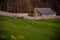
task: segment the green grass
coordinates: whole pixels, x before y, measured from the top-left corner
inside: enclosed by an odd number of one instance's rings
[[[60,40],[60,19],[56,19],[44,20],[38,20],[34,21],[30,20],[25,20],[22,18],[17,18],[14,20],[13,18],[9,17],[0,16],[0,40]]]

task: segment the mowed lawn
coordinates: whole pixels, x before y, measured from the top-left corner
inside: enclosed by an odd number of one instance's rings
[[[14,20],[13,18],[9,17],[0,16],[0,40],[60,40],[60,19],[56,19],[44,20],[38,20],[34,21],[30,20],[25,20],[22,18],[17,18]]]

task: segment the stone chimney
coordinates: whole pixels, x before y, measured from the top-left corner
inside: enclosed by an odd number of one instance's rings
[[[38,13],[37,8],[34,8],[34,16],[37,17],[38,15]]]

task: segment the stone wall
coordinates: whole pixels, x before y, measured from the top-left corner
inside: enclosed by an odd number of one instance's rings
[[[28,16],[28,13],[12,13],[4,12],[0,11],[0,15],[4,16],[8,16],[13,17],[14,16],[19,17],[23,17]]]
[[[47,15],[42,15],[42,18],[45,19],[54,19],[56,16],[56,14],[49,14]]]
[[[36,20],[47,19],[51,19],[60,18],[60,16],[56,16],[56,14],[49,15],[47,16],[48,15],[36,16],[37,17],[33,16],[35,17],[28,16],[28,13],[12,13],[4,12],[0,11],[0,15],[5,16],[16,17],[23,17],[24,19],[31,20]]]
[[[36,20],[47,19],[51,19],[60,18],[60,17],[54,16],[56,17],[52,17],[46,16],[45,17],[41,16],[34,17],[28,16],[29,17],[24,17],[24,19],[31,20]]]

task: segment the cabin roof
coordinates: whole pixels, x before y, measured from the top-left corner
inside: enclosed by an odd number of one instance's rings
[[[50,8],[36,8],[39,13],[44,14],[55,14],[57,12],[55,12]]]

